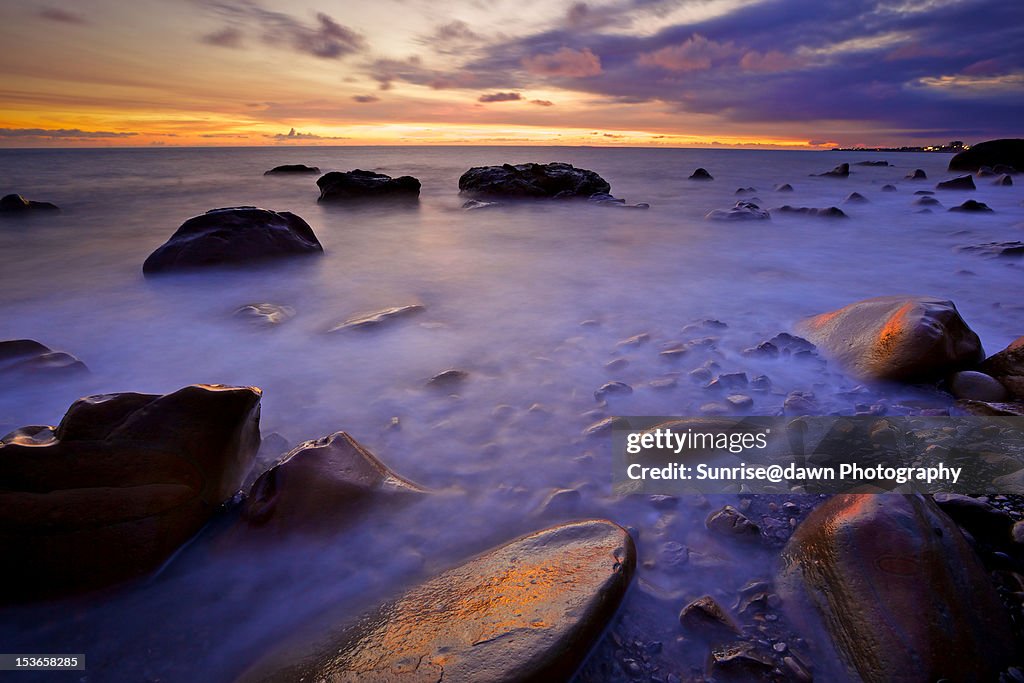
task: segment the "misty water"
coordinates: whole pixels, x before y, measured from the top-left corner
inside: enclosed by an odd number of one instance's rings
[[[90,682],[116,670],[123,680],[228,680],[267,649],[325,614],[339,620],[500,542],[563,520],[601,516],[637,530],[639,554],[638,581],[623,607],[650,623],[650,633],[671,633],[681,603],[704,594],[731,595],[751,578],[770,577],[777,554],[768,548],[736,548],[703,528],[707,511],[738,498],[683,499],[675,510],[612,495],[610,438],[582,436],[588,426],[611,415],[691,415],[719,398],[688,373],[712,360],[713,371],[768,375],[773,389],[755,393],[747,415],[776,415],[790,391],[813,392],[819,411],[852,414],[858,404],[884,404],[891,413],[949,406],[951,398],[929,389],[866,388],[822,363],[746,357],[741,351],[792,327],[801,318],[871,296],[918,293],[951,299],[991,353],[1021,334],[1021,269],[1014,261],[955,251],[960,246],[1022,238],[1022,187],[997,187],[982,177],[975,192],[936,192],[943,206],[922,214],[913,193],[950,177],[947,154],[565,148],[322,148],[30,150],[0,152],[0,191],[59,204],[61,214],[0,220],[0,339],[31,338],[80,358],[92,371],[85,377],[54,382],[0,384],[0,434],[27,424],[55,424],[78,396],[123,391],[166,393],[192,383],[255,385],[263,389],[262,432],[280,434],[291,445],[341,430],[351,433],[392,469],[435,492],[405,507],[373,509],[355,520],[339,520],[337,533],[267,541],[245,549],[217,539],[217,523],[146,582],[104,594],[0,612],[0,640],[9,652],[86,652]],[[326,254],[279,264],[143,279],[141,262],[186,219],[210,209],[243,204],[294,212],[310,222]],[[627,202],[649,202],[650,211],[607,208],[580,202],[540,202],[463,212],[457,178],[472,165],[562,161],[599,172]],[[317,165],[324,171],[360,168],[422,180],[418,206],[349,207],[317,204],[316,176],[263,176],[263,171],[285,162]],[[841,207],[849,220],[773,214],[771,221],[724,223],[703,220],[705,212],[753,198],[761,206]],[[427,310],[373,331],[327,332],[353,314],[415,303]],[[293,307],[295,317],[274,329],[254,326],[231,315],[241,305],[266,302]],[[454,394],[426,388],[426,379],[451,367],[470,373]],[[849,179],[809,177],[842,163],[885,158],[891,167],[852,166]],[[610,379],[629,383],[634,393],[598,403],[593,392]],[[582,494],[576,506],[544,508],[552,492],[569,487]],[[958,214],[945,211],[969,198],[988,203],[994,214]],[[681,543],[693,553],[685,565],[666,560],[666,542]],[[664,347],[704,339],[673,361],[659,354]],[[712,183],[686,180],[697,166],[710,170]],[[916,167],[928,172],[927,182],[903,180]],[[854,190],[869,198],[866,204],[842,204]],[[645,344],[619,344],[638,333],[651,335]],[[651,380],[677,378],[675,387],[652,387]],[[779,194],[772,188],[788,181],[796,191]],[[756,194],[736,197],[739,187],[755,187]],[[624,367],[605,368],[616,357],[629,361]]]

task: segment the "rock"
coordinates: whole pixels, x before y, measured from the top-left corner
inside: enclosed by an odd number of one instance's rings
[[[898,191],[897,187],[891,184],[886,184],[881,187],[881,191],[884,192],[896,192]]]
[[[764,220],[771,219],[768,211],[761,209],[758,205],[751,202],[743,201],[738,201],[732,209],[726,210],[717,209],[709,212],[704,216],[708,220],[729,221]]]
[[[741,187],[736,190],[734,194],[740,196],[749,194],[753,194],[757,192],[756,188],[752,187],[744,187],[746,188]]]
[[[952,302],[932,297],[886,296],[859,301],[838,310],[812,317],[798,324],[798,331],[827,354],[834,358],[857,378],[871,380],[914,381],[932,378],[978,364],[984,357],[979,338],[965,323]]]
[[[1013,473],[994,478],[992,482],[991,490],[1002,493],[1018,495],[1024,494],[1024,468]]]
[[[852,192],[844,201],[844,203],[868,203],[869,200],[858,192]]]
[[[622,427],[624,428],[629,426],[628,420],[620,416],[611,416],[603,419],[590,425],[583,430],[582,435],[585,437],[592,437],[605,435],[614,429]]]
[[[774,663],[770,655],[760,652],[753,644],[746,642],[741,642],[713,649],[709,658],[708,674],[714,681],[724,683],[745,683],[753,681],[771,680],[768,677],[774,667]]]
[[[1002,546],[1009,538],[1010,531],[1013,525],[1013,520],[1006,512],[993,507],[987,503],[968,496],[950,493],[938,493],[933,496],[934,501],[944,513],[976,539]]]
[[[462,208],[467,211],[479,210],[501,206],[500,202],[492,202],[476,200],[469,200],[463,203]]]
[[[410,176],[402,176],[395,178],[386,175],[359,169],[347,172],[330,172],[322,176],[316,181],[320,191],[319,202],[364,200],[395,199],[417,200],[420,192],[420,180]]]
[[[21,601],[66,594],[117,583],[152,571],[198,531],[238,489],[259,447],[260,389],[195,384],[164,396],[128,393],[93,396],[75,401],[57,427],[28,426],[5,436],[0,447],[0,544],[19,551],[0,554],[0,601]]]
[[[925,195],[926,196],[921,196],[913,202],[914,205],[923,206],[941,206],[941,203],[935,198],[931,196]]]
[[[713,176],[704,168],[698,168],[687,178],[690,180],[704,181],[708,181],[713,180]]]
[[[694,637],[713,641],[731,640],[743,632],[724,608],[708,594],[691,602],[683,607],[679,615],[679,621],[685,632]]]
[[[289,212],[276,212],[254,207],[236,207],[211,210],[182,224],[169,240],[152,253],[144,262],[143,271],[146,275],[198,267],[246,263],[268,259],[307,254],[321,254],[323,250],[312,229],[302,218]]]
[[[883,167],[887,167],[891,165],[886,161],[862,161],[854,164],[860,166]]]
[[[733,394],[726,397],[726,402],[735,409],[746,409],[751,407],[754,403],[752,397],[742,394]]]
[[[923,169],[915,169],[913,172],[909,173],[905,176],[905,179],[914,180],[927,180],[927,175]]]
[[[361,330],[374,329],[390,321],[405,318],[422,312],[426,310],[424,306],[419,304],[411,304],[403,306],[392,307],[351,317],[327,330],[331,332],[356,329]]]
[[[282,324],[293,317],[295,313],[291,307],[269,303],[255,303],[245,305],[235,310],[233,316],[257,325],[266,326],[274,326]]]
[[[837,207],[820,208],[802,207],[794,207],[789,205],[785,205],[776,210],[783,213],[830,218],[848,218],[847,214]]]
[[[992,183],[997,186],[1013,186],[1013,182],[1012,178],[1009,174],[1005,174]]]
[[[789,183],[786,183],[775,186],[775,192],[793,192],[794,188]]]
[[[240,677],[240,683],[259,681],[397,681],[471,681],[475,683],[506,681],[569,681],[613,617],[627,589],[635,569],[636,551],[627,531],[609,521],[591,520],[556,526],[513,541],[423,583],[394,600],[356,619],[344,611],[334,615],[343,623],[309,629],[309,637],[285,647],[256,664]]]
[[[373,500],[390,498],[394,500],[412,494],[425,493],[422,488],[393,472],[346,432],[337,432],[328,436],[305,442],[293,449],[278,463],[256,479],[242,508],[242,518],[250,528],[273,533],[299,533],[334,532],[343,527],[349,519]]]
[[[1007,396],[1008,392],[998,380],[984,373],[975,371],[963,371],[953,374],[948,381],[950,391],[956,398],[992,402],[1003,401]]]
[[[89,372],[87,366],[72,355],[62,352],[56,352],[35,340],[21,339],[0,341],[0,375],[15,375],[33,379],[72,376]]]
[[[785,415],[813,415],[818,411],[818,407],[816,399],[813,392],[792,391],[786,398],[783,405],[783,410]]]
[[[720,373],[707,387],[709,389],[718,389],[722,388],[731,389],[745,388],[748,384],[748,378],[745,372]]]
[[[465,371],[457,369],[448,369],[431,377],[427,382],[427,386],[432,388],[448,390],[452,389],[460,385],[469,377],[469,373]]]
[[[850,176],[849,163],[842,163],[831,170],[817,175],[820,177],[840,177],[844,178]]]
[[[953,212],[992,212],[993,210],[984,203],[978,202],[974,200],[967,200],[958,206],[948,209]]]
[[[981,416],[1024,416],[1024,402],[987,402],[963,399],[956,402],[956,406],[963,414]],[[1024,494],[1024,488],[1018,492]]]
[[[993,257],[997,257],[1018,258],[1024,256],[1024,242],[1020,241],[1008,241],[1004,242],[991,242],[978,245],[972,245],[957,247],[956,250],[961,252],[978,253]]]
[[[599,206],[615,208],[640,209],[644,210],[650,208],[650,205],[646,203],[626,204],[625,200],[620,198],[616,198],[608,193],[602,192],[591,195],[587,200]]]
[[[916,495],[846,495],[834,496],[815,510],[797,529],[783,551],[783,567],[776,583],[788,614],[818,651],[815,679],[851,683],[892,681],[930,683],[940,679],[979,683],[994,680],[1018,652],[1005,610],[980,562],[955,525],[930,499]]]
[[[632,394],[633,390],[631,386],[625,383],[617,381],[612,381],[606,383],[594,392],[595,399],[601,401],[612,395],[625,395]]]
[[[760,537],[760,529],[754,522],[730,505],[726,505],[722,508],[711,513],[705,520],[705,525],[708,530],[723,535],[755,540]]]
[[[580,492],[575,489],[559,489],[552,492],[547,498],[541,506],[541,514],[546,515],[570,515],[574,513],[579,506],[582,499]]]
[[[980,143],[954,156],[949,162],[948,171],[976,171],[982,166],[991,166],[1004,165],[1020,169],[1024,168],[1024,139],[998,139]]]
[[[287,174],[319,174],[320,170],[318,167],[308,166],[301,164],[289,164],[277,166],[265,172],[264,175]]]
[[[996,164],[993,166],[993,170],[996,174],[1013,175],[1019,172],[1017,169],[1010,165],[1002,164]]]
[[[465,172],[459,179],[459,190],[467,194],[489,197],[550,198],[589,197],[596,193],[610,193],[610,185],[598,174],[589,170],[575,168],[567,163],[553,163],[545,164],[527,163],[529,164],[474,167]]]
[[[773,346],[784,356],[803,357],[816,356],[816,348],[814,344],[803,338],[786,332],[781,332],[765,342]]]
[[[49,202],[27,200],[19,194],[9,194],[0,198],[0,213],[19,213],[49,211],[51,212],[61,210],[56,205]]]
[[[980,367],[982,371],[998,380],[1015,397],[1024,399],[1024,336],[1018,338],[1004,349],[984,360]]]
[[[968,175],[956,178],[946,181],[939,182],[936,186],[936,189],[941,190],[975,190],[976,188],[972,176]]]
[[[1015,522],[1012,528],[1012,540],[1017,544],[1024,545],[1024,520]]]
[[[976,175],[980,178],[983,177],[991,177],[997,175],[994,171],[991,166],[982,166],[976,171]]]

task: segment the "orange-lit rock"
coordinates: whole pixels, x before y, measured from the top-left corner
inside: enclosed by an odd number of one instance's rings
[[[994,680],[1017,651],[1006,612],[978,558],[954,523],[929,499],[922,496],[851,494],[834,497],[813,512],[798,528],[783,552],[784,565],[777,583],[786,610],[816,651],[815,680],[879,683],[931,683],[941,679],[969,683]]]
[[[980,340],[964,321],[952,302],[932,297],[886,296],[859,301],[841,309],[809,318],[797,326],[799,333],[817,345],[823,352],[836,360],[853,375],[864,380],[911,381],[933,379],[951,371],[977,365],[984,357]]]
[[[305,642],[272,655],[243,674],[239,681],[329,681],[367,683],[389,681],[428,682],[445,681],[483,683],[519,681],[553,682],[569,680],[615,612],[629,584],[635,565],[635,548],[627,532],[611,522],[592,520],[561,525],[523,537],[437,576],[360,618],[342,614],[342,628],[313,633]]]
[[[1018,398],[1024,398],[1024,336],[1017,339],[1004,349],[985,360],[981,367],[983,371],[994,377],[1012,394]]]
[[[224,502],[235,494],[259,445],[260,389],[197,384],[164,396],[127,393],[93,396],[73,403],[58,427],[24,427],[0,440],[0,562],[0,601],[25,600],[103,586],[143,574],[155,568],[201,528]]]

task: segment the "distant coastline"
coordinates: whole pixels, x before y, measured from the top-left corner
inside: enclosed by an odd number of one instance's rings
[[[926,152],[949,153],[959,153],[971,148],[960,141],[953,141],[944,145],[916,146],[892,147],[861,147],[843,148],[839,147],[831,148],[830,151],[847,152]]]

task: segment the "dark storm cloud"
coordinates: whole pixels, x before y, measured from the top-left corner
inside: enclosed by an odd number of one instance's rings
[[[238,47],[249,37],[256,38],[264,43],[327,59],[337,59],[366,49],[366,41],[361,34],[337,22],[329,15],[323,12],[316,13],[312,20],[305,21],[285,13],[267,9],[253,0],[195,0],[198,4],[220,17],[227,25],[220,30],[202,37],[203,42],[228,47]]]

